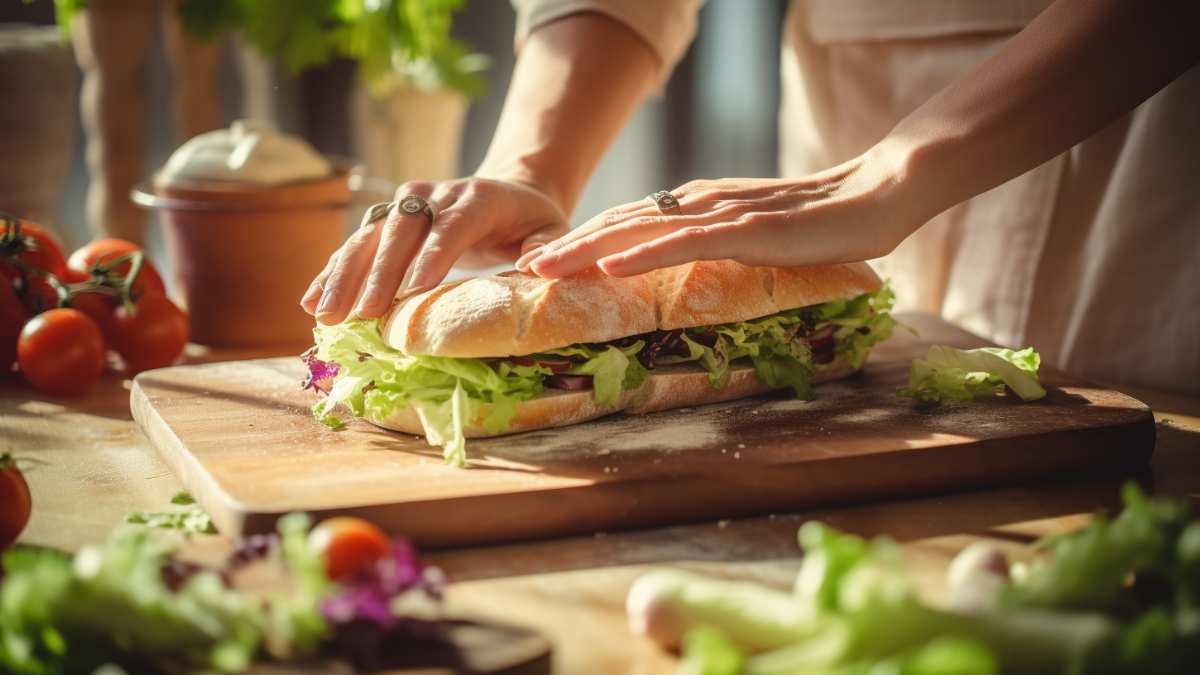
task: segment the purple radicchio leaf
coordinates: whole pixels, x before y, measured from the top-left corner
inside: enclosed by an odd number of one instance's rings
[[[322,603],[321,611],[324,617],[335,626],[364,621],[386,628],[403,619],[394,615],[391,609],[393,600],[406,593],[420,593],[428,596],[435,602],[440,601],[446,579],[440,569],[422,564],[411,544],[402,538],[394,538],[391,555],[377,561],[373,567],[344,583]]]
[[[311,389],[328,395],[333,380],[340,370],[338,363],[320,360],[316,356],[316,348],[314,347],[304,353],[301,357],[308,368],[309,375],[302,385],[303,390]]]

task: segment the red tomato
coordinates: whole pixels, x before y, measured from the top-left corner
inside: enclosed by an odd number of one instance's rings
[[[79,395],[90,389],[98,379],[105,366],[105,345],[100,329],[88,316],[74,309],[62,308],[47,311],[32,318],[22,330],[18,342],[18,365],[24,377],[37,388],[55,395]]]
[[[372,523],[356,517],[334,517],[321,522],[310,532],[308,541],[311,549],[322,556],[327,576],[334,581],[343,580],[367,569],[376,562],[389,554],[391,544],[387,536]]]
[[[136,243],[114,238],[105,238],[92,241],[72,253],[67,264],[70,269],[90,275],[94,267],[130,253],[143,250]],[[165,287],[161,277],[148,259],[144,259],[139,273],[131,288],[135,300],[143,295],[156,293],[165,295]],[[130,263],[126,263],[119,266],[115,271],[123,277],[129,271]]]
[[[67,284],[74,284],[88,281],[91,278],[89,274],[68,268],[60,279],[62,281]]]
[[[132,312],[122,305],[114,309],[109,327],[110,344],[124,359],[130,371],[135,372],[170,365],[182,352],[190,334],[190,325],[187,314],[162,295],[149,293],[136,301]]]
[[[55,235],[30,221],[3,216],[3,231],[0,231],[0,252],[14,254],[23,262],[32,267],[60,277],[65,273],[67,266],[62,247]],[[9,266],[0,269],[0,275],[13,279],[16,275],[15,269]]]
[[[27,483],[9,454],[3,452],[0,456],[0,551],[2,551],[15,541],[29,520],[32,504],[31,494]]]
[[[95,321],[106,341],[111,343],[112,327],[114,310],[120,301],[114,296],[99,292],[89,291],[73,292],[69,302],[69,306],[85,314]]]
[[[22,328],[29,319],[29,314],[18,298],[10,283],[6,279],[0,278],[0,376],[8,374],[16,360],[17,350],[17,342]]]
[[[26,308],[32,316],[60,306],[60,297],[57,290],[49,282],[46,277],[30,274],[22,283],[22,287],[19,294],[23,300]]]

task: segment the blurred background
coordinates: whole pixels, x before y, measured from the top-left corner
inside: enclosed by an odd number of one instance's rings
[[[699,177],[776,175],[776,161],[780,26],[786,0],[710,0],[700,14],[698,37],[661,94],[647,102],[631,121],[597,170],[571,221],[578,224],[597,211]],[[236,34],[215,47],[217,126],[242,118],[264,119],[284,130],[302,135],[324,153],[356,158],[355,121],[351,110],[357,69],[354,61],[338,60],[296,74],[251,52]],[[38,184],[55,192],[53,215],[44,218],[63,238],[69,250],[89,239],[97,224],[89,224],[85,205],[89,178],[85,155],[85,137],[77,104],[83,78],[77,71],[60,77],[61,84],[39,77],[43,98],[50,97],[54,114],[38,114],[38,129],[7,129],[4,153],[11,165],[0,177],[0,196],[14,189],[21,160],[12,153],[38,154],[37,143],[53,140],[71,146],[59,186],[49,177]],[[482,95],[469,100],[456,161],[459,174],[470,173],[483,157],[503,101],[514,60],[513,45],[514,12],[503,0],[469,0],[453,19],[452,34],[489,59]],[[163,163],[182,138],[178,116],[173,110],[172,96],[209,96],[203,91],[178,92],[167,53],[172,41],[158,21],[145,29],[148,52],[137,73],[145,105],[144,118],[134,127],[141,131],[145,147],[134,157],[121,158],[147,178]],[[0,2],[0,37],[10,44],[0,48],[9,60],[30,58],[12,46],[29,25],[52,26],[55,22],[54,0]],[[163,245],[152,213],[146,227],[146,241],[152,253]],[[69,42],[55,35],[70,63],[56,67],[77,70]],[[170,0],[107,0],[107,4],[159,3]],[[347,218],[357,224],[362,203]],[[106,4],[106,0],[92,0],[94,8]]]

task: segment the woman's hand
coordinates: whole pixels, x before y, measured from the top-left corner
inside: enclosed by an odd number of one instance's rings
[[[522,256],[516,267],[550,278],[565,277],[595,264],[612,276],[628,276],[695,260],[730,259],[753,265],[793,266],[866,260],[886,254],[933,214],[923,215],[908,206],[905,187],[907,154],[893,146],[880,146],[841,166],[797,180],[765,179],[695,180],[673,191],[680,208],[662,212],[650,198],[609,209],[560,239]]]
[[[568,231],[565,218],[555,201],[533,185],[515,181],[473,177],[441,182],[409,182],[399,188],[386,218],[364,223],[333,255],[302,297],[301,306],[325,325],[343,321],[353,309],[362,317],[382,316],[397,295],[411,295],[439,284],[456,261],[477,266],[496,264],[513,258]],[[426,213],[406,214],[395,207],[395,203],[409,195],[421,196],[437,210],[432,226]]]

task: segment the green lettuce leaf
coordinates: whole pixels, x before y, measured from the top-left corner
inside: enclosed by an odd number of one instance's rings
[[[344,424],[337,411],[340,405],[355,415],[383,419],[408,406],[415,410],[431,444],[442,447],[448,465],[467,466],[464,427],[478,421],[493,434],[508,430],[519,402],[531,399],[543,392],[543,382],[553,371],[539,365],[520,365],[507,361],[486,362],[480,359],[406,355],[388,346],[379,332],[377,322],[357,319],[333,326],[319,326],[314,330],[317,346],[317,358],[340,365],[329,394],[314,405],[312,414],[323,423],[337,429]],[[603,405],[615,405],[623,389],[637,388],[648,374],[636,357],[645,343],[638,341],[626,347],[578,345],[544,353],[577,361],[567,373],[592,375],[595,401]]]
[[[83,547],[73,559],[51,552],[15,550],[4,555],[5,578],[0,588],[0,672],[37,674],[89,672],[107,661],[139,673],[146,668],[140,658],[168,660],[208,672],[236,673],[248,667],[269,633],[260,599],[226,588],[216,573],[207,570],[193,575],[175,592],[165,586],[161,569],[171,548],[141,528],[119,529],[101,545]]]
[[[870,348],[890,336],[895,324],[889,313],[894,303],[894,294],[886,284],[879,291],[860,295],[848,300],[837,300],[741,322],[686,329],[683,340],[688,349],[688,355],[676,355],[660,358],[660,364],[696,362],[708,372],[709,382],[715,389],[727,386],[731,364],[740,359],[750,359],[760,380],[776,388],[790,387],[798,398],[810,398],[810,382],[816,368],[806,341],[794,339],[802,331],[818,331],[831,324],[838,327],[834,335],[836,353],[856,368],[861,367]]]
[[[575,345],[561,349],[551,350],[535,356],[555,356],[576,359],[582,358],[587,360],[580,363],[576,363],[567,370],[567,374],[588,375],[593,376],[593,397],[597,404],[603,406],[612,406],[618,403],[622,391],[639,387],[646,379],[648,372],[636,357],[645,345],[644,341],[638,340],[625,347],[610,345],[594,347],[587,345]]]
[[[981,396],[1001,393],[1005,384],[1024,401],[1038,400],[1046,395],[1037,378],[1040,356],[1031,347],[1018,351],[1000,348],[984,348],[965,350],[936,345],[931,347],[925,357],[914,359],[909,376],[909,386],[900,390],[900,395],[913,398],[920,402],[929,403],[941,401],[965,401]]]
[[[837,300],[818,305],[816,311],[818,325],[828,322],[840,326],[835,335],[835,353],[844,358],[855,368],[861,367],[865,360],[869,349],[890,336],[896,324],[890,313],[895,303],[894,293],[887,283],[880,290],[874,293],[860,295],[850,300]]]
[[[328,396],[314,404],[313,414],[326,425],[339,426],[343,424],[336,411],[339,405],[347,407],[354,415],[382,419],[410,405],[417,411],[431,443],[442,446],[447,463],[457,466],[466,466],[464,426],[480,418],[484,404],[488,404],[481,421],[486,428],[496,433],[508,428],[518,403],[541,394],[543,378],[551,372],[546,368],[501,362],[494,367],[481,360],[406,355],[385,345],[375,321],[353,320],[335,326],[319,326],[315,331],[319,359],[339,363],[339,371]]]

